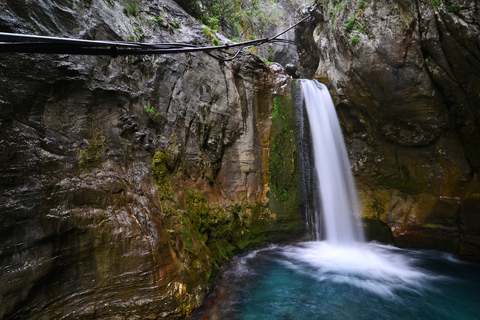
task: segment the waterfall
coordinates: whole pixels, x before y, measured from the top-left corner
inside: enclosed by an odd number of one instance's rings
[[[329,92],[326,86],[314,80],[302,80],[301,84],[310,127],[314,158],[314,163],[319,185],[319,196],[321,204],[321,215],[323,219],[323,228],[325,232],[325,239],[332,244],[348,245],[364,240],[363,231],[358,220],[360,216],[356,190],[351,168],[338,118]],[[320,226],[319,219],[316,219],[316,240],[320,240]],[[316,212],[316,218],[320,214]]]

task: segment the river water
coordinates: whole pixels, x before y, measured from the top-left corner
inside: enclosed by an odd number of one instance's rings
[[[323,220],[317,222],[315,233],[318,241],[307,242],[264,248],[235,258],[225,267],[220,281],[204,308],[195,313],[191,319],[285,320],[294,319],[358,320],[365,319],[449,319],[462,320],[480,319],[480,266],[458,260],[452,256],[444,253],[407,250],[379,244],[365,242],[359,221],[359,209],[354,181],[342,134],[334,106],[327,88],[318,82],[302,80],[301,84],[310,127],[321,208],[314,214]]]

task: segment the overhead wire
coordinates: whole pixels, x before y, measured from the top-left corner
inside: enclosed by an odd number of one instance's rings
[[[280,43],[293,44],[293,41],[285,39],[279,39],[277,38],[292,29],[310,17],[310,14],[305,17],[288,28],[271,38],[265,38],[217,46],[208,46],[204,47],[185,43],[148,43],[109,41],[88,40],[29,35],[0,32],[0,52],[32,53],[55,54],[90,55],[110,55],[113,57],[117,57],[121,55],[135,55],[158,54],[198,52],[203,52],[216,59],[222,61],[231,61],[235,59],[245,47],[256,46],[266,43]],[[212,54],[213,51],[222,52],[228,55],[224,50],[240,47],[232,57],[225,58]]]

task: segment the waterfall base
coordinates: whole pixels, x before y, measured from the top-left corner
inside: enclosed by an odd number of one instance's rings
[[[327,242],[311,242],[281,247],[272,247],[255,251],[247,255],[234,259],[225,271],[221,280],[211,297],[207,307],[194,315],[192,319],[395,319],[477,319],[480,308],[480,265],[465,263],[443,253],[429,253],[400,249],[389,246],[368,243],[350,247],[335,246]]]

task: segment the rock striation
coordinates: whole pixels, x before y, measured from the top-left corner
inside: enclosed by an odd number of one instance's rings
[[[222,265],[233,253],[272,241],[288,240],[299,236],[304,227],[296,205],[282,206],[285,200],[269,190],[270,147],[276,132],[271,132],[274,97],[288,101],[288,77],[283,74],[276,74],[257,58],[245,53],[232,63],[220,62],[202,53],[127,57],[22,54],[0,54],[0,284],[0,319],[172,319],[184,317],[202,303]],[[201,25],[172,1],[100,1],[0,1],[0,31],[84,39],[147,42],[175,42],[211,45]],[[280,192],[295,192],[295,167],[289,165],[289,187],[277,183]],[[217,35],[222,43],[229,40]]]
[[[337,98],[338,107],[361,197],[363,214],[371,232],[381,234],[385,241],[392,241],[401,246],[438,249],[456,253],[467,259],[480,260],[479,206],[480,200],[478,189],[479,157],[478,142],[480,138],[479,122],[480,88],[480,3],[470,0],[348,1],[320,1],[316,5],[311,22],[296,31],[299,47],[300,60],[299,71],[305,77],[316,77],[329,83]]]

